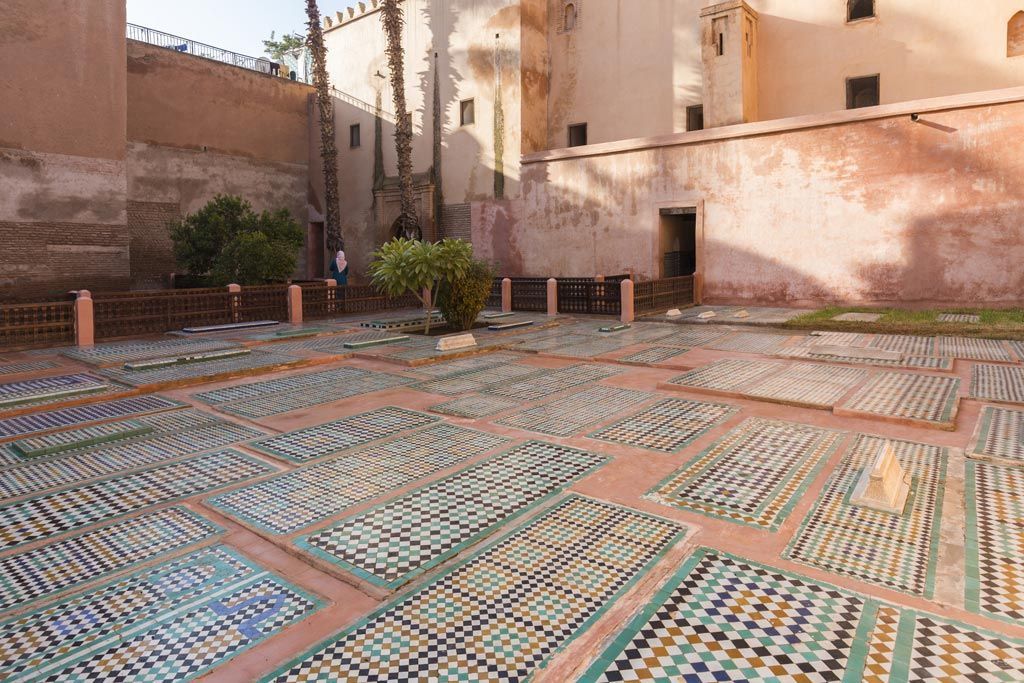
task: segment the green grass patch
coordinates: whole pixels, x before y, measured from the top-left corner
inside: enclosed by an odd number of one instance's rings
[[[803,314],[785,323],[784,327],[803,330],[809,329],[820,330],[897,334],[966,336],[1014,339],[1024,339],[1024,309],[990,309],[962,307],[927,310],[913,310],[893,308],[847,307],[832,306]],[[877,322],[836,321],[834,317],[848,312],[857,312],[883,314]],[[979,315],[980,323],[958,323],[938,322],[937,317],[943,313]]]

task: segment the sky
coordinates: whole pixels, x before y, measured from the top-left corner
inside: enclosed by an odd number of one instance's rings
[[[127,0],[127,22],[162,31],[235,52],[256,57],[263,55],[262,41],[270,36],[271,31],[276,31],[278,36],[288,32],[305,33],[305,0]],[[318,0],[321,11],[337,11],[351,4],[346,0]]]

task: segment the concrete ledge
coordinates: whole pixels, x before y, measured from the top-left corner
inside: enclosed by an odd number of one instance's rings
[[[783,133],[807,129],[905,116],[915,113],[921,114],[1024,101],[1024,87],[1012,88],[917,100],[857,109],[770,120],[653,137],[632,139],[538,152],[521,156],[522,165],[632,152],[665,147],[680,146],[716,141]]]

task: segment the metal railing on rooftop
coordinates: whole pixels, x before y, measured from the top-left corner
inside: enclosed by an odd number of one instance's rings
[[[129,23],[127,27],[126,35],[128,39],[134,40],[157,46],[270,75],[277,75],[283,65],[276,64],[266,57],[251,57],[175,35]],[[301,76],[296,78],[305,83]]]

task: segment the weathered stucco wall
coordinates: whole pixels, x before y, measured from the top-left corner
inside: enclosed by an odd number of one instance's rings
[[[8,0],[3,7],[4,36],[0,46],[0,134],[0,290],[0,299],[38,299],[56,296],[72,287],[108,288],[127,284],[129,248],[125,224],[126,173],[124,164],[126,119],[125,90],[124,0],[98,0],[81,4],[55,0]]]
[[[781,303],[872,302],[1021,304],[1024,298],[1024,162],[1024,88],[972,96],[937,99],[884,108],[869,115],[854,112],[754,124],[525,157],[522,206],[479,206],[474,242],[504,258],[507,273],[577,275],[631,271],[646,275],[657,273],[659,208],[698,207],[698,271],[704,275],[706,300],[721,302]],[[908,114],[921,111],[916,124]]]
[[[309,86],[128,40],[127,69],[128,134],[127,159],[128,229],[132,251],[131,276],[133,288],[165,286],[176,269],[166,225],[176,217],[198,210],[218,193],[244,196],[257,210],[286,208],[304,228],[308,223],[309,175]],[[297,275],[306,275],[303,249]]]

